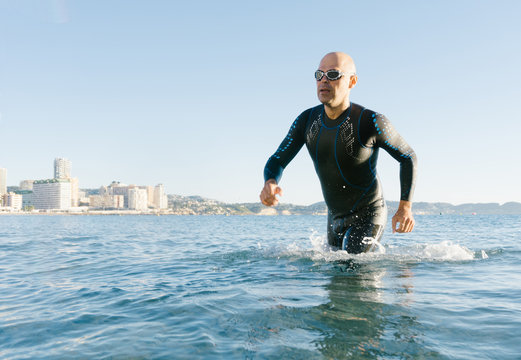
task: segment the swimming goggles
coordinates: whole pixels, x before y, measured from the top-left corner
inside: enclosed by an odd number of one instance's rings
[[[325,75],[328,80],[333,81],[338,79],[345,75],[344,73],[338,70],[329,70],[325,72],[321,70],[316,70],[315,73],[315,80],[320,81]]]

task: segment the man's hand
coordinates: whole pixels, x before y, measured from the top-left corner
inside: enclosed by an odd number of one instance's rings
[[[282,196],[282,190],[274,179],[268,179],[265,183],[260,195],[260,199],[263,204],[267,206],[273,206],[277,205],[279,201],[276,195]]]
[[[401,200],[399,206],[398,210],[392,218],[392,225],[393,233],[397,232],[400,233],[407,233],[412,231],[414,227],[415,222],[412,213],[412,202],[408,201]]]

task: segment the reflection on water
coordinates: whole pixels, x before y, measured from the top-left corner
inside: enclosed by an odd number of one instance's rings
[[[292,270],[300,280],[296,281],[295,276],[287,272],[279,275],[284,278],[260,283],[255,290],[255,297],[263,299],[263,306],[256,311],[241,316],[239,324],[246,325],[248,334],[245,346],[248,355],[264,358],[347,359],[417,358],[442,359],[446,357],[435,351],[426,337],[425,327],[419,314],[415,311],[414,270],[418,263],[397,261],[393,258],[388,259],[360,257],[337,259],[332,261],[310,260],[312,256],[294,252],[287,258],[281,259],[287,271]],[[310,274],[319,274],[320,284]],[[327,252],[323,256],[330,257]]]
[[[316,327],[322,333],[322,337],[316,344],[321,353],[327,358],[339,359],[344,358],[365,358],[370,359],[391,356],[396,356],[400,357],[407,353],[410,358],[420,357],[441,358],[438,354],[425,348],[422,342],[421,326],[408,307],[412,300],[412,273],[409,268],[399,269],[399,274],[388,274],[386,269],[373,264],[361,264],[351,260],[336,264],[332,270],[331,282],[326,286],[329,296],[329,302],[319,306],[315,309]],[[396,294],[396,299],[384,299],[390,295],[384,293],[385,283],[390,275],[392,282],[400,281],[404,293]]]

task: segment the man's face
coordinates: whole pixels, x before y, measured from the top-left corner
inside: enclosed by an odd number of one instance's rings
[[[317,85],[317,95],[320,102],[331,107],[335,107],[341,104],[349,93],[349,86],[350,74],[346,73],[345,69],[342,69],[341,65],[336,57],[332,56],[327,56],[322,59],[318,69],[324,72],[331,70],[337,70],[343,72],[345,75],[336,80],[330,80],[324,75],[320,81],[316,81]]]

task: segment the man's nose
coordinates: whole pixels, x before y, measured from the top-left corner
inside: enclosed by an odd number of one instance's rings
[[[330,81],[329,80],[325,74],[324,74],[322,78],[321,78],[319,82],[325,81],[326,83]]]

